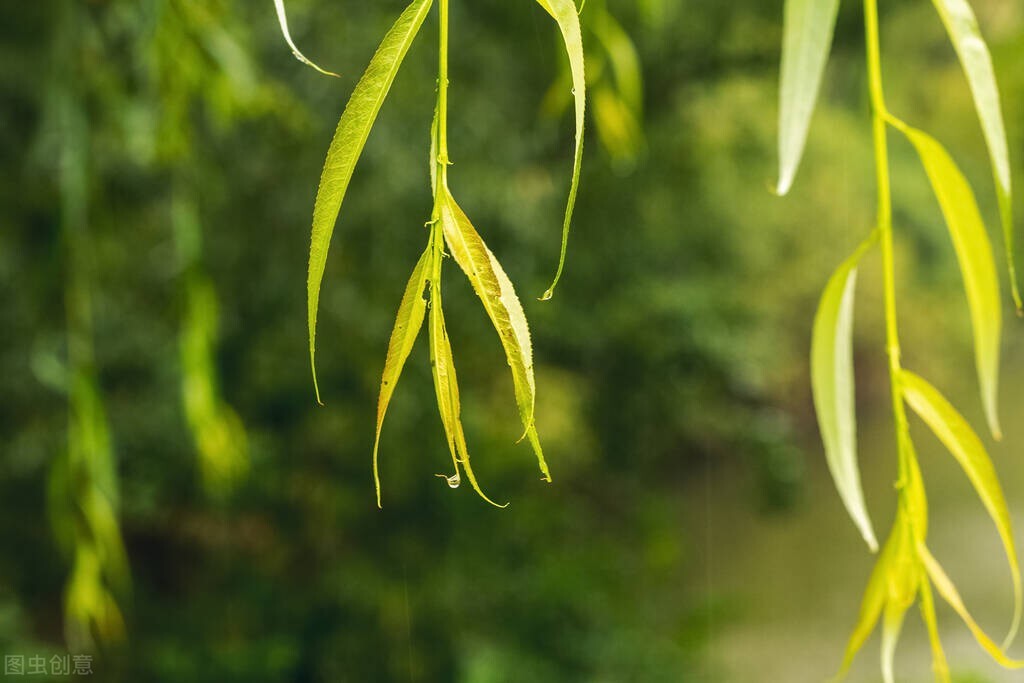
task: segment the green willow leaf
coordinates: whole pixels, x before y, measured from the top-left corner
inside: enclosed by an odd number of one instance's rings
[[[333,72],[325,70],[307,58],[296,46],[290,34],[283,0],[275,0],[275,5],[281,31],[294,56],[301,62],[311,67],[322,74],[330,76],[338,77],[339,75]]]
[[[429,330],[432,370],[439,409],[446,437],[453,460],[455,472],[451,477],[445,477],[452,489],[459,485],[461,478],[459,472],[460,463],[476,493],[487,502],[497,507],[506,507],[508,503],[501,505],[494,502],[482,491],[472,469],[461,420],[461,405],[455,368],[449,339],[446,330],[442,310],[440,288],[440,265],[436,264],[434,268],[435,275],[431,282],[431,302],[429,320]]]
[[[939,634],[933,596],[930,582],[927,577],[921,577],[920,588],[920,607],[923,621],[926,627],[932,652],[933,668],[938,683],[951,683],[949,667]]]
[[[557,22],[563,38],[570,65],[575,113],[575,147],[572,177],[564,218],[559,263],[552,283],[542,296],[540,300],[547,300],[552,297],[564,268],[568,237],[578,189],[582,159],[585,112],[586,86],[584,63],[584,53],[578,11],[573,0],[537,0],[539,5]]]
[[[977,492],[993,521],[1004,546],[1013,580],[1015,600],[1014,619],[1007,641],[1012,641],[1020,624],[1022,609],[1022,590],[1019,562],[1014,540],[1010,514],[994,467],[981,441],[967,422],[935,388],[923,379],[911,372],[903,370],[899,378],[902,394],[907,402],[929,427],[959,463]]]
[[[877,552],[878,545],[864,499],[857,462],[852,336],[856,269],[862,254],[877,240],[877,231],[849,258],[841,264],[830,279],[822,295],[814,322],[811,349],[811,370],[813,398],[829,468],[844,505],[872,552]]]
[[[314,208],[307,283],[310,360],[317,401],[321,403],[315,365],[315,347],[316,325],[321,285],[331,238],[342,203],[356,164],[380,109],[409,48],[431,7],[432,0],[414,0],[402,13],[383,39],[347,103],[329,148],[318,189]]]
[[[889,572],[887,584],[887,599],[883,614],[881,657],[882,672],[885,683],[894,683],[895,679],[893,668],[895,652],[906,612],[912,606],[917,593],[920,573],[912,539],[911,521],[902,510],[897,519],[894,533],[896,537],[896,550]]]
[[[870,577],[863,597],[857,622],[849,639],[841,666],[835,680],[841,680],[846,674],[856,655],[860,650],[874,629],[887,602],[889,576],[898,548],[897,531],[895,527],[883,547]]]
[[[918,555],[932,582],[939,593],[944,599],[958,614],[968,627],[981,647],[998,663],[1002,666],[1009,669],[1019,669],[1024,668],[1024,661],[1013,659],[1007,656],[1003,649],[998,645],[983,631],[970,614],[963,602],[954,584],[924,544],[918,544]]]
[[[1019,312],[1023,307],[1019,291],[1014,258],[1014,235],[1013,231],[1011,171],[1006,133],[1001,109],[999,93],[990,52],[981,34],[976,17],[969,3],[965,0],[932,0],[946,29],[967,78],[989,153],[997,192],[1013,298]]]
[[[379,393],[375,439],[373,453],[373,473],[378,507],[382,506],[378,465],[378,450],[383,423],[388,406],[405,364],[421,328],[426,312],[426,302],[424,295],[432,268],[433,246],[429,244],[416,265],[407,283],[399,308],[389,342]]]
[[[976,364],[982,400],[990,430],[995,440],[1001,438],[997,404],[1001,325],[1002,325],[1000,296],[991,245],[973,193],[966,179],[944,148],[930,136],[897,120],[892,120],[893,124],[905,134],[917,150],[939,203],[950,233],[962,274],[972,322]]]
[[[512,374],[516,400],[523,426],[536,455],[544,478],[550,482],[550,476],[534,426],[535,388],[531,340],[525,314],[511,282],[498,262],[447,189],[442,184],[439,215],[446,242],[454,259],[469,279],[499,336]]]
[[[889,600],[884,607],[882,621],[881,665],[884,683],[895,683],[894,666],[895,653],[908,605]]]
[[[784,12],[784,31],[781,62],[778,152],[779,156],[779,178],[776,191],[780,196],[786,194],[791,187],[801,160],[809,128],[829,54],[840,0],[786,0]]]

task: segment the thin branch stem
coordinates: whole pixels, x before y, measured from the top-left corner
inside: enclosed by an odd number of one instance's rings
[[[891,394],[897,439],[899,471],[900,500],[905,502],[904,487],[908,474],[908,459],[911,455],[907,417],[899,382],[901,368],[897,318],[893,238],[892,209],[887,138],[887,121],[889,117],[885,102],[882,81],[877,0],[864,0],[869,86],[871,100],[877,186],[877,227],[879,231],[882,257],[886,337],[886,347],[889,369]]]

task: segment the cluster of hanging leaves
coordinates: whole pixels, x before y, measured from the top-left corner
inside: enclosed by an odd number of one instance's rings
[[[892,683],[894,652],[905,613],[918,598],[931,643],[936,680],[951,680],[936,622],[932,588],[962,617],[981,647],[1002,666],[1022,669],[1024,662],[1010,659],[1005,653],[1020,625],[1022,597],[1019,561],[1012,533],[1010,514],[993,465],[981,439],[953,406],[927,381],[899,365],[898,351],[890,361],[900,469],[899,504],[894,526],[881,551],[864,596],[858,621],[847,647],[840,676],[881,619],[882,626],[882,668],[885,682]],[[914,449],[910,439],[904,405],[910,407],[959,463],[997,528],[1012,573],[1015,609],[1012,624],[1003,646],[994,643],[970,616],[954,585],[927,547],[927,503]],[[988,428],[995,440],[1001,438],[997,406],[1001,304],[993,253],[982,217],[969,183],[940,142],[892,115],[876,102],[875,115],[882,124],[904,134],[916,150],[944,217],[961,270],[973,332],[976,366]],[[829,467],[844,505],[872,552],[879,549],[861,489],[857,461],[852,342],[854,295],[859,260],[879,241],[881,226],[876,227],[858,249],[835,271],[825,288],[814,323],[811,362],[814,401]],[[830,48],[839,0],[787,0],[781,65],[778,192],[783,195],[791,187],[801,156]],[[991,58],[967,0],[932,0],[966,75],[988,149],[996,185],[1014,300],[1020,308],[1013,258],[1011,190],[1007,143]],[[869,40],[877,40],[877,13],[874,0],[865,0]],[[888,185],[887,170],[882,163],[879,182]],[[875,91],[881,101],[881,82]]]
[[[452,349],[443,316],[441,278],[445,258],[450,256],[465,274],[498,335],[512,374],[515,397],[524,431],[523,436],[532,445],[544,480],[551,480],[534,422],[535,388],[531,341],[525,314],[509,277],[456,201],[448,184],[447,115],[447,72],[448,0],[439,0],[440,52],[437,102],[430,137],[430,182],[434,203],[430,218],[428,244],[412,272],[404,293],[388,347],[379,396],[373,464],[377,501],[380,506],[380,484],[377,463],[383,419],[407,358],[426,319],[434,384],[444,433],[452,457],[454,473],[445,477],[451,487],[459,487],[463,471],[476,492],[489,502],[473,472],[461,418],[461,405]],[[316,323],[320,292],[331,237],[353,172],[373,125],[407,53],[433,5],[433,0],[413,0],[396,20],[383,39],[347,103],[329,148],[314,206],[308,277],[309,352],[317,401],[321,398],[315,368]],[[568,57],[576,127],[573,171],[564,219],[561,252],[555,280],[541,299],[550,298],[564,266],[566,244],[578,185],[582,151],[585,99],[582,36],[577,10],[572,0],[537,0],[558,25]],[[289,39],[284,9],[277,3],[282,32],[300,60],[307,63]]]

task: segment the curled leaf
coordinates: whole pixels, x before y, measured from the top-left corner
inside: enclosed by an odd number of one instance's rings
[[[315,365],[315,339],[320,290],[329,247],[336,220],[355,167],[378,113],[411,44],[429,11],[433,0],[413,0],[403,12],[386,34],[347,103],[329,148],[315,202],[313,218],[307,283],[310,359],[315,391],[318,403],[320,398]]]
[[[966,0],[932,0],[946,29],[967,78],[989,153],[997,192],[1013,297],[1018,311],[1024,308],[1019,291],[1014,258],[1014,235],[1013,231],[1011,171],[1006,133],[1001,109],[999,93],[990,53],[982,35],[972,8]]]
[[[378,452],[382,426],[388,406],[405,364],[421,328],[426,313],[426,301],[423,297],[432,268],[433,247],[429,244],[416,265],[407,283],[398,311],[390,339],[379,393],[375,439],[373,453],[373,471],[378,508],[381,504],[380,484],[378,466]]]
[[[981,647],[998,663],[1002,666],[1009,669],[1019,669],[1024,668],[1024,661],[1012,659],[994,642],[988,636],[975,621],[964,604],[955,586],[924,544],[918,544],[918,554],[922,563],[937,591],[958,614],[968,627]]]
[[[301,62],[313,68],[317,71],[325,75],[337,77],[340,76],[333,72],[325,70],[307,58],[296,46],[290,34],[283,0],[275,0],[275,5],[280,26],[281,31],[294,56]]]
[[[1000,296],[990,242],[973,193],[966,179],[943,147],[930,136],[897,120],[892,120],[893,124],[905,134],[917,150],[939,203],[950,233],[962,274],[972,322],[976,364],[982,399],[990,431],[997,440],[1001,438],[997,407],[1001,322]]]
[[[461,421],[461,408],[457,378],[449,339],[446,330],[443,316],[439,281],[440,265],[435,263],[434,271],[435,275],[431,281],[431,301],[429,319],[429,331],[432,369],[438,405],[445,433],[455,468],[455,474],[445,478],[451,488],[456,488],[461,481],[459,473],[460,463],[476,493],[489,503],[497,507],[506,507],[507,503],[503,505],[497,504],[484,493],[479,485],[472,469]]]
[[[454,259],[469,279],[500,339],[512,374],[516,400],[523,426],[536,455],[544,478],[550,482],[550,476],[534,426],[535,387],[531,341],[525,314],[511,282],[499,263],[446,188],[442,187],[439,217],[447,244]]]
[[[1022,589],[1019,563],[1014,540],[1010,514],[993,465],[981,441],[967,422],[935,388],[923,379],[911,372],[903,370],[899,379],[903,395],[910,406],[924,421],[959,463],[977,492],[996,527],[1005,551],[1012,576],[1015,600],[1013,623],[1007,641],[1012,641],[1020,625],[1022,609]]]
[[[813,398],[829,468],[844,505],[872,552],[877,551],[878,546],[864,499],[857,461],[852,338],[856,268],[862,255],[876,240],[877,233],[873,232],[871,237],[849,258],[841,264],[830,279],[821,297],[814,323],[811,348],[811,370]]]
[[[776,190],[780,196],[789,191],[799,166],[831,46],[840,0],[786,0],[784,11],[784,31],[781,62],[778,152],[779,156],[779,178]]]
[[[572,177],[564,218],[559,263],[552,283],[540,299],[547,300],[551,298],[564,268],[568,236],[577,194],[582,161],[586,90],[583,43],[577,7],[572,0],[536,0],[557,23],[563,38],[570,65],[575,115],[575,147]]]

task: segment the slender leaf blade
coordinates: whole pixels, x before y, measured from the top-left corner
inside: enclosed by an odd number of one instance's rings
[[[534,428],[535,386],[531,340],[525,314],[511,282],[499,263],[447,189],[442,187],[439,216],[446,242],[454,259],[469,279],[500,339],[511,371],[517,404],[522,423],[536,454],[545,478],[550,479]]]
[[[855,656],[863,646],[878,622],[888,598],[888,580],[897,550],[898,540],[895,528],[881,550],[863,595],[858,618],[847,644],[840,670],[836,677],[837,680],[843,678],[851,665]]]
[[[1009,510],[993,464],[982,443],[968,423],[932,385],[912,372],[902,370],[899,380],[903,396],[907,402],[929,427],[959,463],[977,492],[996,527],[1005,551],[1012,576],[1015,599],[1014,617],[1008,640],[1012,640],[1019,627],[1022,609],[1022,591],[1020,569]]]
[[[924,544],[918,544],[918,555],[932,582],[939,593],[944,599],[958,614],[965,623],[980,646],[998,663],[1002,666],[1009,669],[1019,669],[1024,668],[1024,661],[1010,658],[980,627],[967,609],[955,586],[943,569]]]
[[[378,507],[381,506],[380,482],[378,464],[379,441],[386,412],[404,366],[422,326],[426,311],[426,301],[423,296],[428,283],[428,276],[432,272],[433,250],[432,245],[428,245],[415,266],[404,291],[389,342],[379,393],[375,437],[373,452],[373,473]]]
[[[866,247],[873,243],[872,239],[839,266],[831,277],[821,297],[814,323],[811,348],[811,372],[814,403],[829,468],[845,507],[872,552],[877,551],[878,545],[864,499],[857,462],[852,336],[855,288],[857,265]]]
[[[784,29],[781,63],[778,154],[779,152],[779,178],[776,190],[779,195],[785,195],[791,187],[802,157],[811,120],[831,47],[840,0],[786,0],[784,11]]]
[[[283,0],[275,0],[275,5],[281,31],[294,56],[301,62],[311,67],[322,74],[337,77],[340,75],[322,68],[307,58],[297,47],[293,40],[289,30],[286,13]]]
[[[1001,328],[1002,324],[1000,296],[991,245],[973,193],[966,179],[944,148],[932,137],[900,122],[899,126],[917,150],[939,203],[950,233],[963,278],[972,323],[976,365],[984,408],[990,431],[997,440],[1001,438],[997,407]]]
[[[547,300],[552,297],[564,268],[568,237],[578,190],[582,161],[585,117],[586,87],[582,35],[577,8],[573,0],[538,0],[538,4],[555,20],[561,33],[570,65],[575,117],[575,145],[572,177],[564,217],[559,261],[553,281],[540,300]]]
[[[329,148],[321,177],[314,208],[307,283],[310,360],[317,401],[321,403],[315,365],[315,347],[316,325],[320,292],[328,251],[336,220],[355,167],[378,113],[410,46],[431,7],[432,0],[413,0],[395,22],[383,39],[347,103]]]
[[[946,29],[967,79],[989,153],[1000,211],[1013,297],[1018,311],[1023,307],[1019,291],[1014,258],[1015,242],[1013,229],[1011,169],[1007,139],[1000,101],[1000,97],[990,52],[982,35],[975,15],[967,0],[932,0]]]
[[[494,502],[482,491],[470,463],[470,459],[461,420],[461,405],[457,379],[450,342],[447,334],[442,311],[439,277],[435,277],[431,282],[431,304],[429,320],[429,332],[433,373],[438,405],[446,437],[453,460],[455,475],[446,478],[450,486],[457,487],[460,480],[459,467],[461,466],[476,493],[487,502],[497,507],[506,507],[507,503],[502,505]],[[439,276],[439,267],[434,272]]]

